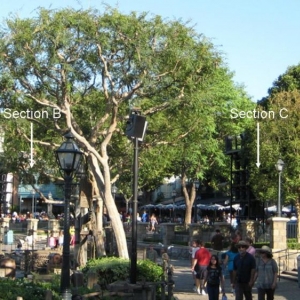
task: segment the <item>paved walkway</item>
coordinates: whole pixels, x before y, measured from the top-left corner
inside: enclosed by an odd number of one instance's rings
[[[189,260],[172,260],[175,270],[174,271],[174,282],[175,280],[174,296],[179,300],[190,300],[199,299],[208,300],[208,296],[199,295],[193,292],[193,283]],[[283,279],[281,279],[278,284],[278,287],[275,293],[274,300],[295,300],[299,298],[300,289],[297,282]],[[228,278],[226,278],[225,290],[228,300],[233,300],[236,298],[230,293],[230,283]],[[257,299],[257,290],[254,286],[253,291],[253,300]]]

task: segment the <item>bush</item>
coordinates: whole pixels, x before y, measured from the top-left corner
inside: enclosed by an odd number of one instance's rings
[[[300,243],[298,243],[298,240],[294,238],[290,238],[292,239],[287,239],[287,245],[288,249],[297,250],[299,250],[300,248]]]
[[[89,260],[86,265],[82,270],[82,271],[87,279],[88,273],[93,273],[97,274],[98,279],[98,283],[102,289],[107,289],[107,285],[108,285],[116,281],[122,281],[128,280],[130,272],[130,267],[129,260],[124,259],[115,257],[106,257],[104,258],[100,258]],[[157,282],[161,281],[163,273],[162,267],[148,260],[139,260],[137,263],[137,281],[144,281]]]
[[[39,300],[44,299],[45,292],[48,290],[51,290],[53,295],[53,300],[59,300],[62,298],[59,294],[59,285],[54,282],[32,282],[25,279],[18,279],[14,280],[7,278],[1,278],[0,283],[0,290],[4,293],[0,295],[0,300],[14,300],[21,296],[23,297],[23,300]]]
[[[45,298],[46,291],[52,291],[52,300],[61,300],[60,287],[60,275],[53,274],[51,282],[47,282],[43,281],[43,277],[37,274],[33,273],[33,281],[29,280],[26,278],[17,279],[13,280],[9,278],[0,278],[0,291],[3,291],[3,294],[0,293],[0,300],[14,300],[21,296],[25,300],[40,300]],[[82,295],[93,292],[95,290],[91,290],[85,287],[76,288],[77,292]]]
[[[269,242],[255,242],[257,243],[253,243],[253,247],[256,248],[261,249],[259,248],[263,248],[261,247],[265,245],[267,246],[270,246]]]
[[[148,238],[144,238],[143,241],[149,243],[157,243],[162,242],[162,239],[158,237],[146,237]]]

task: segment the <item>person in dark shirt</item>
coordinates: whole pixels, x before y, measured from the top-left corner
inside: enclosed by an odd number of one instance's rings
[[[252,300],[252,288],[254,284],[254,277],[256,269],[256,263],[255,259],[252,255],[247,252],[247,248],[249,247],[248,243],[242,240],[237,243],[239,254],[235,256],[233,263],[233,279],[232,288],[235,289],[235,296],[236,294],[235,300],[243,300],[243,294],[246,300]]]
[[[213,249],[219,251],[223,249],[223,239],[224,239],[219,229],[216,229],[216,234],[212,237],[211,241],[212,247]]]
[[[207,284],[207,288],[208,298],[210,300],[219,300],[219,296],[220,288],[220,286],[222,291],[224,294],[224,279],[221,266],[219,264],[219,260],[217,255],[212,255],[210,261],[208,268],[207,266],[207,271],[206,276],[204,280],[204,285]]]

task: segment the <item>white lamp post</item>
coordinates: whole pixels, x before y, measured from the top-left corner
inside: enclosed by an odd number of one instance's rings
[[[172,192],[173,206],[173,220],[171,221],[175,222],[175,205],[176,193],[177,195],[176,190],[173,190]]]
[[[277,216],[280,217],[281,217],[281,175],[284,168],[284,163],[282,159],[278,159],[277,163],[275,164],[276,170],[277,170],[279,175],[278,190],[278,199]]]

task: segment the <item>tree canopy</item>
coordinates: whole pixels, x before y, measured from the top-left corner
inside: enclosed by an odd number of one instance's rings
[[[265,110],[272,113],[270,118],[263,119],[259,120],[260,125],[261,137],[260,151],[261,157],[261,165],[259,169],[254,166],[255,159],[250,159],[252,162],[250,184],[258,200],[273,202],[277,204],[278,190],[278,173],[275,168],[275,164],[280,157],[285,164],[282,176],[282,188],[283,192],[281,196],[282,204],[291,203],[295,205],[298,215],[300,211],[300,192],[299,187],[300,183],[300,179],[299,175],[300,171],[299,161],[300,147],[299,133],[300,127],[299,119],[300,113],[300,70],[299,65],[288,68],[286,72],[277,79],[269,90],[269,96],[261,100],[258,107],[259,110]],[[250,154],[252,148],[252,158],[256,157],[253,152],[256,135],[253,129],[252,134],[252,141],[249,148]]]
[[[181,166],[188,166],[188,177],[200,176],[214,164],[222,165],[220,146],[221,136],[216,128],[229,127],[228,117],[224,113],[237,101],[242,104],[248,98],[235,86],[219,52],[205,36],[198,33],[189,25],[178,20],[164,20],[159,16],[150,17],[147,13],[125,15],[107,6],[104,13],[93,10],[76,11],[72,9],[52,10],[40,9],[36,17],[22,19],[15,17],[8,19],[0,31],[0,97],[2,110],[2,126],[5,130],[5,155],[10,168],[28,170],[28,162],[20,159],[20,152],[29,149],[30,122],[34,123],[34,142],[36,163],[32,170],[49,174],[51,169],[57,170],[52,150],[57,148],[65,131],[70,129],[84,152],[89,166],[90,179],[94,184],[94,198],[103,199],[111,217],[120,257],[128,257],[125,235],[111,191],[111,184],[119,178],[121,189],[127,194],[131,186],[132,144],[123,133],[131,108],[139,109],[149,123],[145,141],[141,146],[140,165],[140,187],[154,188],[165,176],[180,172]],[[34,112],[23,119],[19,113],[25,111]],[[38,119],[36,112],[46,116]]]

